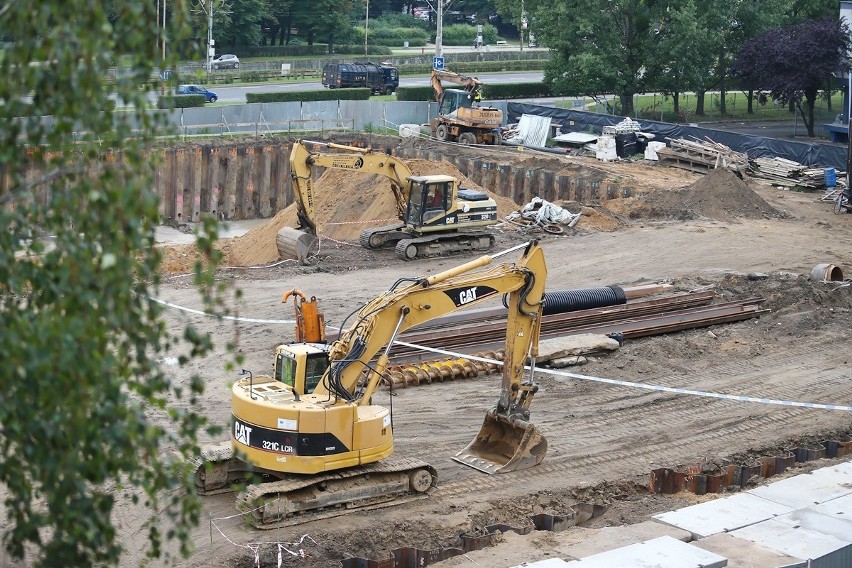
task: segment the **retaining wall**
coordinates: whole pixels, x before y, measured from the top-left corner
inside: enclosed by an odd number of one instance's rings
[[[196,222],[202,213],[214,214],[222,219],[249,219],[270,217],[294,201],[290,185],[289,155],[291,140],[279,139],[258,142],[208,143],[186,143],[164,150],[162,164],[155,170],[155,186],[161,201],[161,213],[164,218],[185,222]],[[477,156],[478,151],[454,147],[458,150],[449,156],[435,149],[415,148],[399,144],[399,139],[393,137],[352,135],[349,143],[356,142],[392,153],[403,159],[420,159],[451,162],[464,175],[480,186],[523,205],[536,195],[550,201],[571,200],[587,203],[598,200],[633,195],[633,189],[611,179],[603,179],[600,171],[578,167],[570,175],[559,173],[548,167],[528,168],[502,163],[498,160]]]

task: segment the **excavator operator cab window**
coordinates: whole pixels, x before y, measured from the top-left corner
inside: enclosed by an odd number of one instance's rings
[[[295,359],[284,353],[278,353],[276,355],[274,371],[274,379],[285,384],[292,389],[295,385],[295,377],[297,365]]]
[[[305,382],[305,393],[311,395],[321,380],[329,365],[328,355],[325,353],[318,353],[316,354],[308,355],[306,363]]]
[[[449,188],[447,182],[427,184],[425,195],[425,204],[423,217],[423,221],[426,222],[438,216],[442,216],[446,213],[447,207],[446,200],[449,193]]]
[[[428,186],[422,182],[412,181],[409,195],[409,199],[406,217],[406,223],[415,226],[419,226],[422,221],[421,216],[423,209],[423,204],[428,190]]]

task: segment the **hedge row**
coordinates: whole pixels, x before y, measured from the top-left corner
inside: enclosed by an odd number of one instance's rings
[[[247,46],[235,48],[232,52],[244,57],[282,57],[305,56],[324,56],[329,54],[327,44],[316,44],[318,45],[270,46]],[[334,46],[334,53],[341,54],[364,54],[364,45],[353,45],[340,44]],[[368,45],[368,55],[392,55],[392,50],[388,47],[376,45]]]
[[[157,108],[162,109],[186,108],[199,107],[203,107],[206,102],[205,96],[201,94],[189,94],[187,95],[163,95],[158,98]]]
[[[548,61],[544,59],[526,60],[490,61],[453,62],[449,65],[449,69],[454,72],[469,75],[479,73],[507,71],[542,70]],[[401,75],[431,74],[431,64],[406,64],[397,66]]]
[[[490,100],[562,96],[562,95],[552,92],[546,84],[539,82],[519,83],[484,85],[482,89],[483,98]],[[432,87],[399,87],[396,91],[397,101],[433,101],[434,93]],[[461,88],[457,85],[444,84],[444,88]]]
[[[368,100],[371,94],[371,90],[366,88],[353,88],[349,89],[333,89],[318,91],[296,91],[286,92],[246,93],[246,97],[247,103],[263,103],[280,102],[303,101],[338,100]]]

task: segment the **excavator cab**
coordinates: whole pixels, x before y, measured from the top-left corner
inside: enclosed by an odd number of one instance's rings
[[[439,115],[448,115],[454,112],[459,108],[471,108],[474,101],[470,92],[464,90],[454,89],[445,89],[442,94],[439,110]]]
[[[407,225],[418,230],[423,226],[434,225],[444,225],[445,223],[441,221],[450,209],[454,180],[451,176],[435,175],[432,176],[414,176],[407,178],[411,183],[408,203],[405,216],[405,221]]]
[[[300,394],[310,394],[314,392],[329,365],[328,345],[303,343],[299,344],[285,344],[277,346],[274,363],[273,378]]]

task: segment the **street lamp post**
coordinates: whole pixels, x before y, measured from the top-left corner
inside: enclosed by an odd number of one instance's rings
[[[443,4],[444,0],[436,0],[437,8],[437,25],[435,47],[435,56],[438,57],[442,56],[442,39],[443,17]]]

